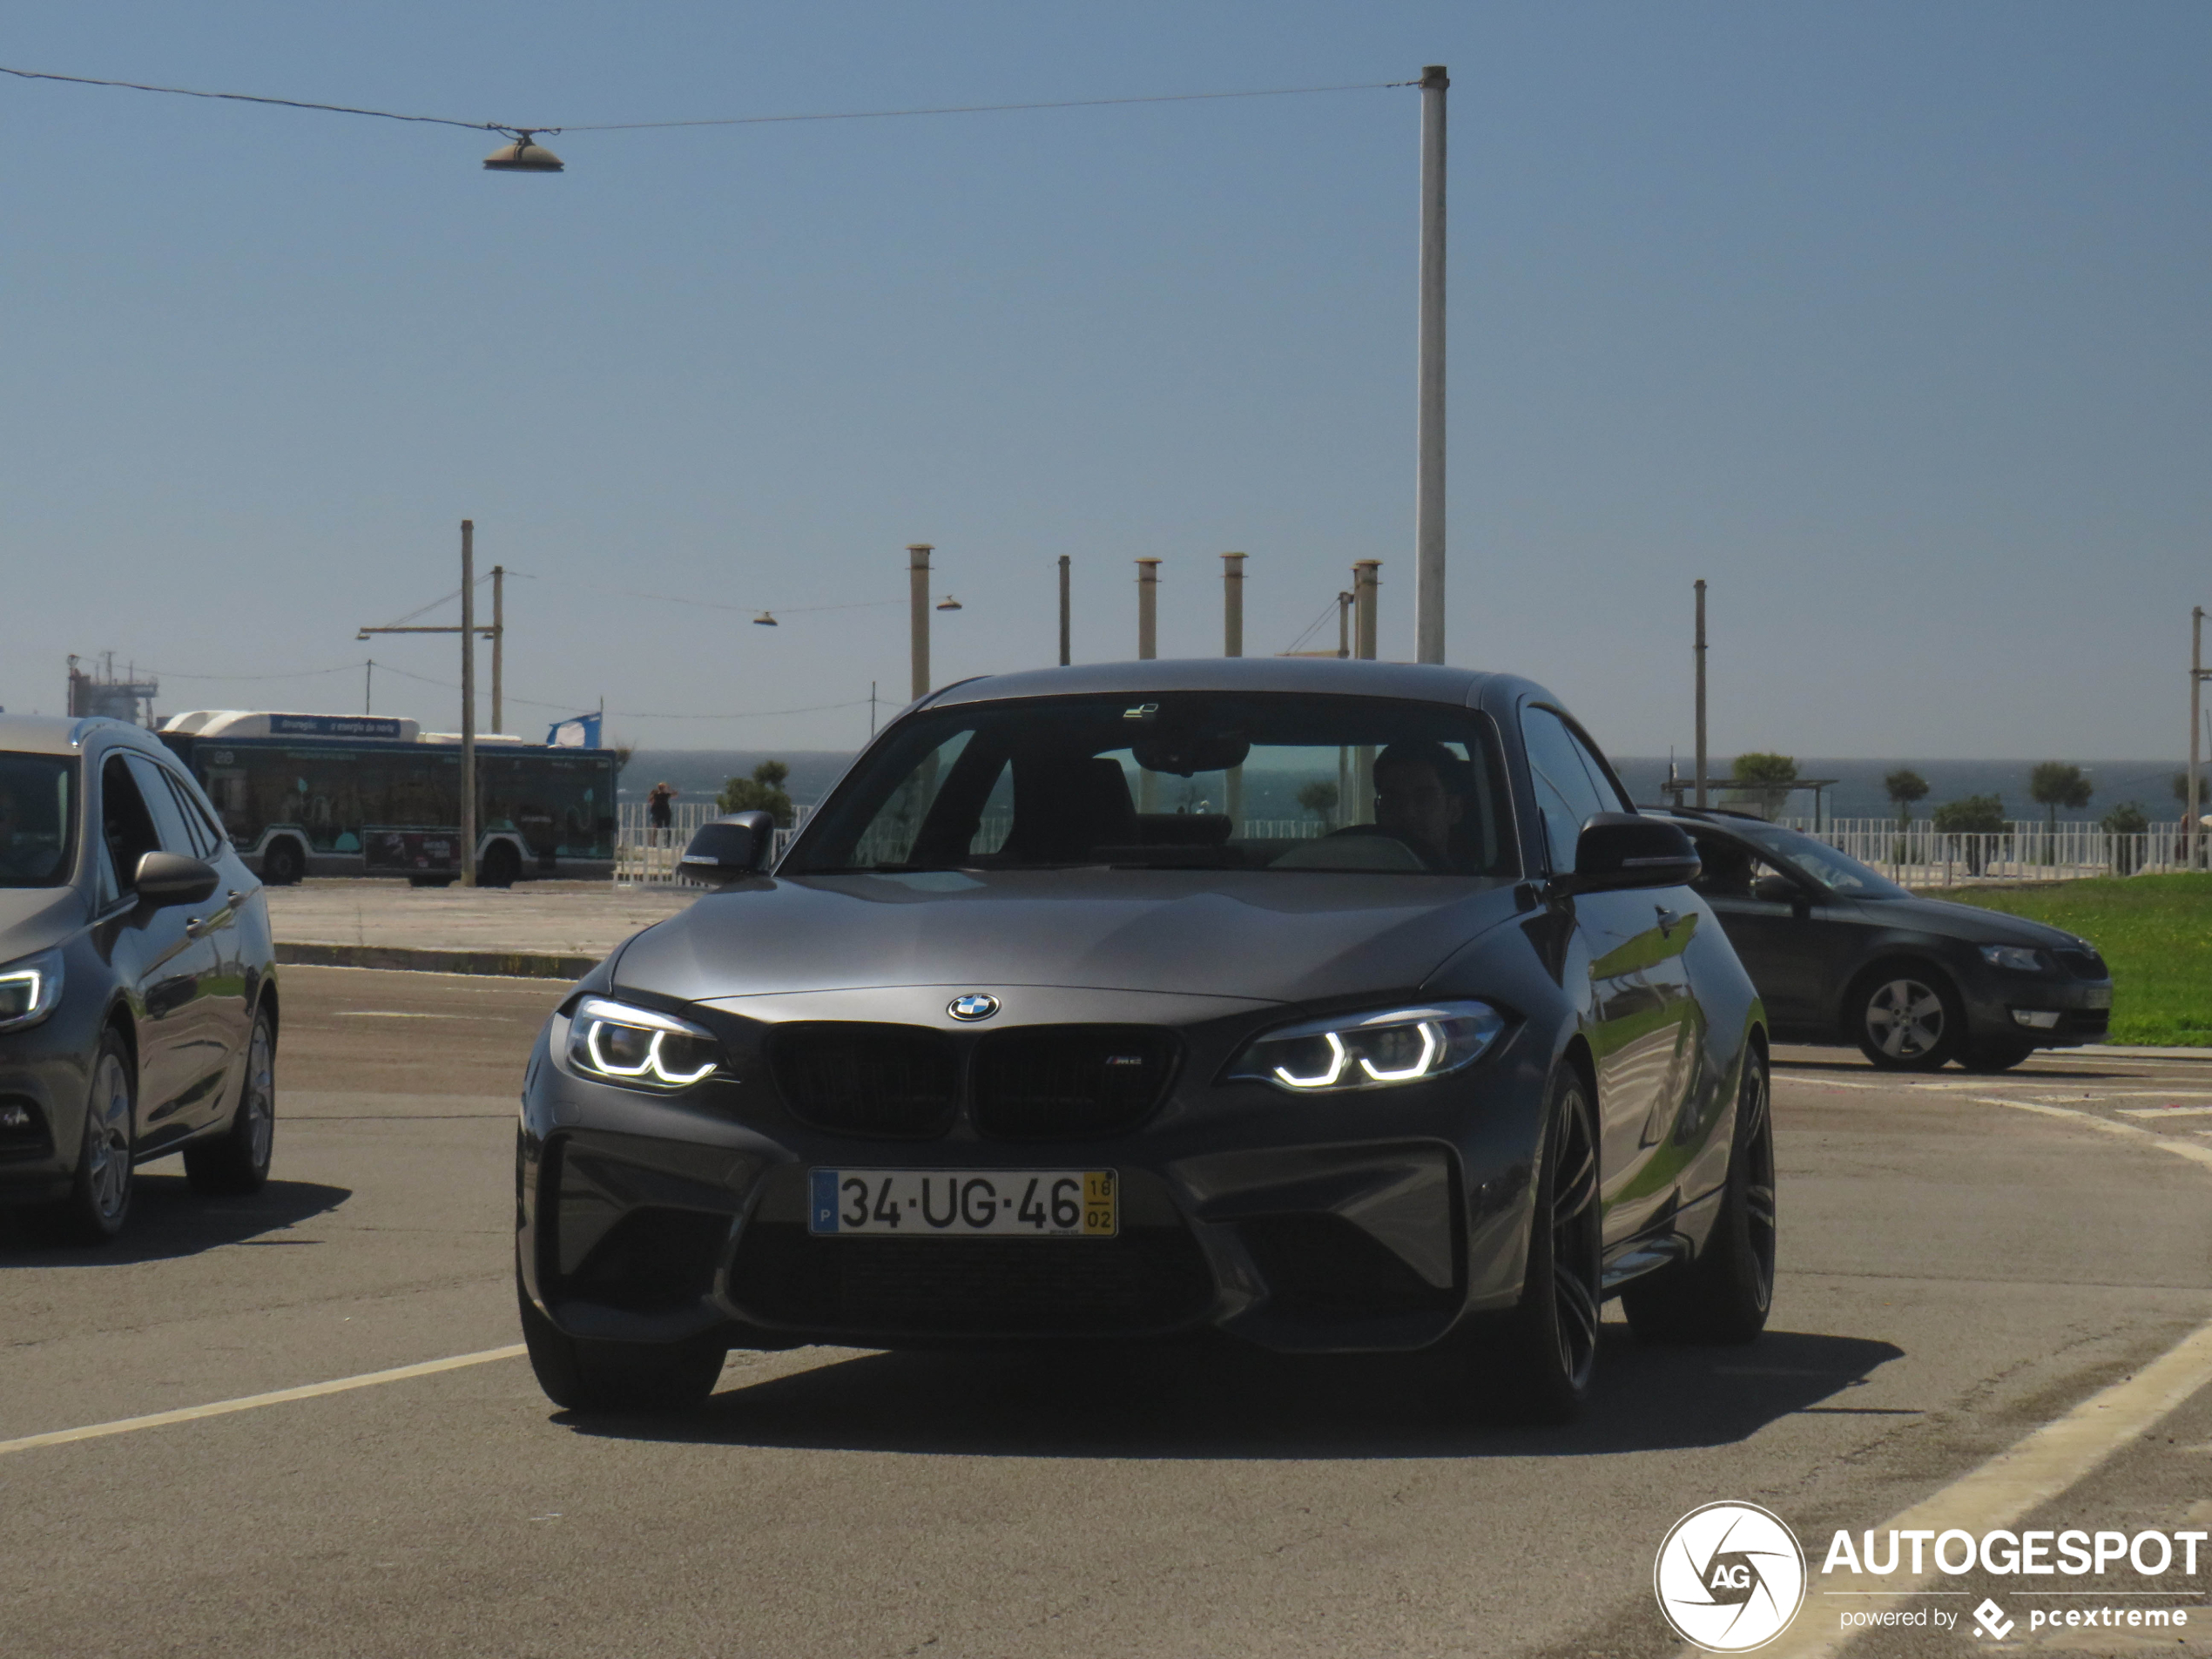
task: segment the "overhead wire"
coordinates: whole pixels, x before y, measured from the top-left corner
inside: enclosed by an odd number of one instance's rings
[[[1419,85],[1418,80],[1006,103],[975,105],[933,106],[563,125],[477,121],[272,96],[198,89],[0,66],[0,73],[17,78],[344,114],[498,133],[517,138],[578,132],[639,131],[1006,112],[1315,95]]]

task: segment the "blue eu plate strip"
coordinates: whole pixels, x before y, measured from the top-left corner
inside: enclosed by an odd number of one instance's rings
[[[810,1231],[818,1233],[833,1233],[839,1231],[839,1197],[837,1171],[826,1170],[816,1170],[811,1172],[812,1198],[812,1215]]]

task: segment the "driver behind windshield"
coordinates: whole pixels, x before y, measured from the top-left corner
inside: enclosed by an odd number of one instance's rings
[[[1432,739],[1407,739],[1391,744],[1374,761],[1374,825],[1407,842],[1433,872],[1455,868],[1452,850],[1453,832],[1463,816],[1466,799],[1457,786],[1460,764],[1444,745]]]

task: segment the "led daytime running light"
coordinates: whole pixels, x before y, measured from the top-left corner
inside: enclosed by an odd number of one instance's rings
[[[1337,1035],[1333,1031],[1322,1034],[1331,1050],[1332,1062],[1325,1075],[1302,1077],[1295,1076],[1278,1064],[1273,1070],[1273,1076],[1284,1085],[1296,1089],[1320,1089],[1335,1085],[1342,1076],[1349,1057],[1345,1048]]]
[[[1413,1063],[1406,1067],[1391,1069],[1379,1069],[1364,1055],[1359,1062],[1361,1069],[1371,1081],[1385,1084],[1413,1081],[1427,1074],[1444,1046],[1440,1032],[1434,1021],[1422,1020],[1416,1028],[1423,1041],[1422,1053]]]
[[[662,1047],[668,1032],[655,1031],[646,1058],[634,1066],[624,1067],[607,1059],[599,1049],[600,1034],[610,1022],[602,1019],[594,1019],[587,1034],[586,1047],[593,1067],[612,1077],[641,1077],[650,1074],[656,1081],[671,1087],[683,1087],[701,1081],[716,1069],[713,1062],[688,1076],[668,1072],[662,1062]]]

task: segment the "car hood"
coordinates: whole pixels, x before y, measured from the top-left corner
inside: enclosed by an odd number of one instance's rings
[[[1895,927],[1911,928],[1972,943],[2013,944],[2049,948],[2078,948],[2086,942],[2067,931],[2029,919],[1973,906],[1915,896],[1908,899],[1870,901],[1865,906],[1869,917]]]
[[[70,937],[84,921],[83,897],[74,887],[0,888],[0,964],[57,945]]]
[[[637,934],[613,964],[616,986],[697,1001],[738,996],[906,986],[1043,986],[1150,992],[1298,1003],[1413,989],[1473,936],[1515,913],[1513,883],[1492,880],[1354,874],[1069,870],[1031,872],[869,874],[755,880],[703,898],[681,914]]]

